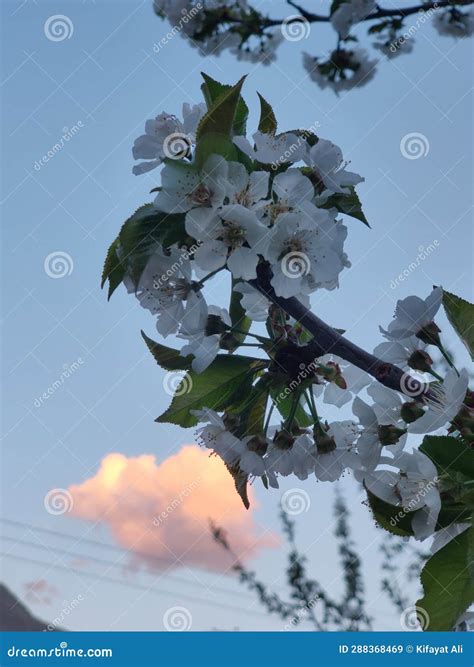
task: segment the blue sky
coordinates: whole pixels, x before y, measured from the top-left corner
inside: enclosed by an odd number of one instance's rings
[[[439,37],[429,24],[418,29],[414,53],[389,62],[381,59],[375,79],[365,87],[339,97],[309,81],[301,64],[301,52],[320,53],[330,48],[334,37],[329,27],[314,28],[306,41],[282,44],[277,62],[269,67],[238,63],[230,54],[204,59],[178,36],[155,54],[153,47],[169,28],[153,15],[150,0],[42,2],[2,2],[3,97],[2,150],[3,252],[3,473],[2,516],[72,534],[79,553],[82,535],[110,542],[107,532],[66,516],[54,517],[45,512],[43,500],[49,489],[81,482],[94,475],[102,458],[115,450],[129,456],[153,452],[159,461],[193,439],[192,432],[153,423],[170,398],[162,391],[162,373],[152,362],[139,334],[141,328],[154,335],[153,322],[121,288],[109,304],[98,283],[105,254],[121,223],[137,206],[150,199],[148,192],[157,183],[156,173],[139,178],[132,175],[131,145],[146,121],[164,110],[178,114],[184,101],[197,103],[200,99],[200,70],[229,83],[248,73],[244,94],[253,114],[250,127],[257,125],[257,89],[273,104],[281,129],[317,125],[319,134],[340,145],[353,170],[366,177],[358,190],[372,230],[349,218],[348,254],[354,265],[342,276],[340,290],[315,295],[314,311],[335,326],[345,328],[352,340],[370,349],[380,342],[377,325],[389,322],[396,300],[413,293],[425,296],[435,284],[473,300],[471,191],[472,181],[472,43]],[[43,618],[55,617],[61,604],[83,592],[85,600],[66,621],[71,629],[159,629],[164,610],[180,603],[192,609],[194,629],[281,629],[281,621],[247,613],[252,597],[233,598],[240,611],[204,604],[212,576],[202,572],[182,572],[183,582],[159,582],[172,593],[149,593],[150,576],[128,572],[129,588],[62,570],[5,558],[2,578],[21,596],[24,582],[45,577],[61,592],[53,604],[33,607]],[[311,498],[311,509],[298,520],[299,539],[320,579],[340,590],[329,509],[334,490],[312,480],[302,485]],[[341,483],[351,506],[357,541],[366,559],[366,575],[379,564],[376,547],[383,535],[376,531],[354,483],[347,477]],[[398,618],[379,594],[373,575],[366,583],[378,629],[398,629]],[[255,489],[260,505],[254,516],[259,525],[278,531],[278,493]],[[283,586],[283,552],[274,550],[260,554],[252,563],[270,581]],[[44,22],[53,15],[65,14],[74,26],[71,38],[56,43],[45,38]],[[420,160],[408,160],[400,153],[401,138],[413,131],[425,135],[430,151]],[[54,280],[44,271],[45,258],[59,250],[71,257],[70,275]],[[80,368],[39,408],[34,403],[74,361]],[[74,125],[79,128],[61,150],[38,169],[34,165]],[[4,551],[53,563],[48,553],[6,544]],[[437,249],[401,282],[392,283],[434,241]],[[259,9],[283,16],[295,13],[282,2],[262,2]],[[6,535],[37,539],[19,528],[4,526]],[[243,592],[228,576],[218,582],[231,592]],[[214,593],[211,600],[228,604],[232,594]],[[215,300],[224,299],[224,288],[215,287]],[[82,542],[83,553],[101,555]],[[283,481],[282,490],[295,486],[294,481]],[[196,594],[194,602],[182,596]]]

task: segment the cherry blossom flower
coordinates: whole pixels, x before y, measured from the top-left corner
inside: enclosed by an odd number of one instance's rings
[[[233,140],[236,146],[251,158],[263,164],[269,164],[280,165],[290,162],[295,163],[303,159],[306,148],[306,141],[291,132],[275,135],[264,133],[258,131],[252,135],[255,146],[255,149],[246,137],[242,136],[236,136]]]
[[[409,296],[402,300],[397,301],[394,318],[386,330],[379,326],[382,335],[391,340],[400,340],[408,338],[412,336],[419,336],[423,329],[432,323],[435,316],[438,311],[442,301],[443,291],[441,287],[435,287],[427,298],[423,299],[417,296]]]
[[[361,21],[374,11],[377,5],[376,0],[346,0],[339,4],[337,8],[331,15],[331,23],[333,27],[343,40],[347,38],[353,25]]]
[[[333,289],[337,286],[339,273],[348,265],[347,257],[343,251],[344,241],[347,235],[347,228],[339,221],[335,220],[327,210],[317,209],[317,217],[309,218],[293,212],[280,214],[276,225],[271,229],[268,248],[263,257],[271,262],[273,274],[271,283],[277,294],[286,298],[309,293],[318,288]]]
[[[210,332],[206,326],[200,332],[193,329],[187,330],[182,326],[178,337],[189,339],[187,344],[183,346],[180,352],[181,356],[193,355],[192,368],[197,373],[203,372],[212,362],[218,354],[220,347],[221,333],[214,333],[214,327],[212,327]],[[208,315],[220,320],[226,325],[230,327],[231,323],[230,316],[226,310],[215,306],[208,307]]]
[[[423,540],[433,534],[441,506],[441,500],[438,488],[438,475],[437,468],[430,459],[417,449],[410,453],[401,452],[393,459],[383,458],[382,463],[398,469],[398,473],[391,470],[380,469],[364,476],[364,482],[368,489],[378,497],[390,504],[402,507],[405,512],[415,512],[412,521],[412,526],[416,539]]]
[[[151,255],[136,286],[129,274],[124,277],[124,283],[128,291],[135,293],[142,307],[148,310],[154,315],[158,316],[156,327],[159,333],[165,337],[172,333],[176,333],[180,327],[190,331],[198,331],[204,324],[207,317],[207,305],[201,293],[192,279],[192,272],[190,258],[176,246],[172,246],[166,255],[160,247]]]
[[[359,430],[356,424],[350,420],[330,423],[325,436],[320,443],[316,437],[316,459],[314,469],[316,477],[321,481],[328,481],[333,482],[340,478],[344,471],[348,468],[355,469],[360,467],[359,457],[356,452],[355,442],[359,434]]]
[[[232,273],[234,277],[248,280],[256,278],[256,269],[260,254],[264,253],[268,244],[268,228],[260,222],[255,213],[240,204],[223,205],[213,218],[209,218],[206,210],[198,209],[189,212],[186,217],[186,232],[201,242],[194,256],[196,264],[201,268],[208,271],[214,271],[226,265]]]
[[[308,149],[307,153],[304,159],[306,163],[316,174],[323,184],[328,194],[333,193],[341,193],[347,191],[348,187],[356,185],[365,180],[360,175],[353,172],[349,172],[345,168],[347,164],[343,160],[343,155],[341,149],[336,145],[330,141],[320,138],[316,144]]]
[[[163,169],[161,174],[162,186],[155,200],[155,205],[158,210],[168,213],[186,212],[194,208],[203,207],[211,218],[214,209],[223,204],[226,193],[226,180],[228,172],[228,164],[221,156],[213,155],[208,158],[201,173],[190,165],[177,162],[168,162]]]
[[[239,463],[241,457],[246,451],[246,443],[233,435],[226,427],[224,419],[217,414],[214,410],[207,408],[200,410],[191,412],[198,417],[201,422],[209,422],[204,426],[198,429],[196,433],[199,444],[213,451],[220,456],[225,463],[231,466]]]
[[[371,60],[364,49],[358,48],[351,50],[338,49],[332,53],[327,61],[323,61],[319,58],[315,58],[307,53],[303,53],[303,64],[312,79],[323,89],[328,87],[333,89],[336,94],[342,91],[362,86],[369,82],[375,75],[377,60]]]
[[[452,8],[444,12],[437,11],[433,18],[433,25],[440,35],[446,36],[450,36],[454,38],[461,38],[471,36],[474,32],[474,14],[472,11],[462,12],[455,8]]]
[[[346,387],[342,388],[334,382],[328,382],[325,384],[319,384],[313,385],[313,392],[316,397],[322,396],[325,403],[341,407],[346,404],[365,387],[371,382],[370,376],[359,368],[335,355],[325,355],[318,358],[318,362],[323,365],[337,366],[345,383]]]
[[[135,140],[132,152],[134,159],[147,160],[133,167],[133,174],[138,175],[149,171],[160,165],[165,158],[176,158],[185,157],[191,147],[195,142],[195,134],[200,120],[206,112],[206,104],[190,105],[184,102],[182,110],[183,121],[179,120],[176,116],[163,112],[154,119],[147,120],[145,124],[145,133]]]
[[[430,393],[423,396],[423,401],[427,408],[425,414],[409,425],[408,429],[410,433],[430,433],[443,427],[454,419],[463,404],[469,384],[469,377],[467,372],[464,368],[459,375],[454,369],[450,369],[447,374],[442,384],[438,385],[434,383],[430,385]]]

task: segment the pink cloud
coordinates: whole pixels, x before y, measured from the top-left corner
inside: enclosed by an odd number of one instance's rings
[[[112,453],[104,457],[96,474],[82,483],[68,487],[74,501],[71,514],[83,519],[106,525],[117,543],[132,553],[136,561],[156,570],[184,566],[196,566],[215,571],[224,571],[232,564],[229,555],[213,541],[209,528],[209,519],[226,530],[235,553],[244,561],[263,548],[276,546],[278,542],[276,535],[257,530],[252,511],[245,510],[237,494],[231,477],[221,460],[194,445],[186,445],[175,455],[158,464],[153,454],[128,458],[120,453]],[[250,488],[251,507],[255,509],[256,503]]]

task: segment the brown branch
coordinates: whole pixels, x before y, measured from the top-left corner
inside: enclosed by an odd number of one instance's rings
[[[269,265],[264,263],[259,266],[257,279],[248,282],[268,299],[296,320],[314,336],[313,340],[308,344],[316,357],[332,353],[353,364],[373,377],[383,385],[398,392],[405,394],[412,399],[428,395],[428,389],[426,385],[411,377],[407,387],[407,374],[396,366],[380,359],[351,342],[322,320],[311,312],[294,297],[290,298],[284,298],[276,295],[270,283],[272,275]]]

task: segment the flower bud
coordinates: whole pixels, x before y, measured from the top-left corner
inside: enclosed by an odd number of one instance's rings
[[[328,435],[320,430],[315,430],[314,434],[314,438],[317,450],[319,454],[327,454],[336,449],[336,443],[333,437]]]
[[[281,449],[288,449],[292,447],[295,439],[293,435],[289,431],[282,429],[284,430],[277,431],[274,437],[273,441],[275,445]]]
[[[212,335],[219,334],[226,332],[229,328],[222,320],[218,315],[208,315],[205,330],[205,335],[208,336]]]
[[[433,321],[423,327],[416,335],[421,341],[427,344],[431,344],[437,346],[442,345],[439,336],[441,330]]]
[[[248,441],[247,446],[248,450],[256,453],[262,456],[266,453],[268,445],[267,441],[264,437],[260,436],[254,436]]]
[[[385,446],[396,444],[402,435],[403,435],[407,432],[406,429],[401,429],[393,425],[379,425],[378,430],[378,435],[380,443]]]
[[[429,354],[422,350],[415,350],[411,355],[408,360],[408,366],[414,370],[422,372],[430,372],[433,361],[429,355]]]
[[[414,422],[424,414],[424,411],[420,405],[420,402],[415,401],[404,403],[401,409],[401,417],[404,422],[408,424]]]

